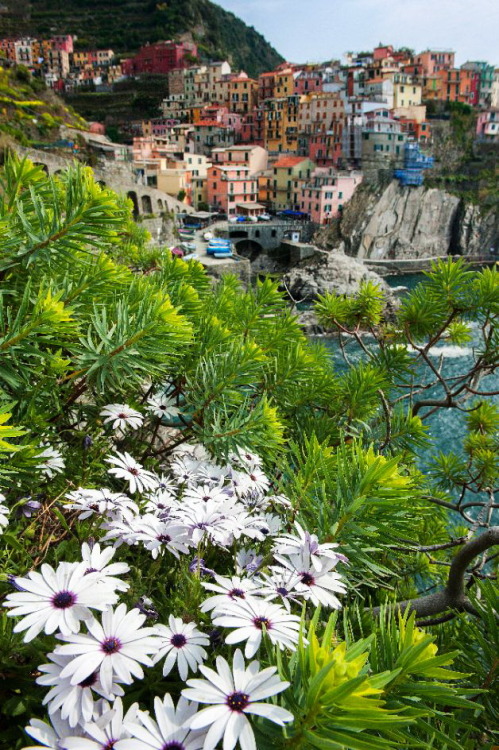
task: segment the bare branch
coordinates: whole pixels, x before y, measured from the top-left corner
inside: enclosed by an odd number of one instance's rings
[[[489,548],[499,544],[499,526],[494,526],[467,542],[457,553],[451,563],[446,587],[436,593],[396,603],[392,606],[398,610],[403,611],[408,610],[416,613],[417,618],[425,618],[444,613],[449,609],[466,612],[478,616],[477,612],[465,594],[465,576],[468,566],[474,558],[483,553]],[[371,610],[373,615],[378,616],[382,607],[376,607]]]

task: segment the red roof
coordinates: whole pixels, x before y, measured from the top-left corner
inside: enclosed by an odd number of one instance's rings
[[[266,77],[273,77],[278,74],[274,72],[265,72],[261,74],[260,73],[259,78]]]
[[[219,122],[212,120],[200,120],[199,122],[195,123],[195,126],[214,127],[224,128],[227,127]]]
[[[274,168],[287,168],[295,166],[299,164],[308,159],[308,157],[298,157],[288,156],[286,157],[282,157],[276,162],[273,165]]]

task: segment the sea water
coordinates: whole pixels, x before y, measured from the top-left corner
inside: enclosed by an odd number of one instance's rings
[[[466,434],[465,412],[452,408],[441,408],[423,421],[428,429],[429,442],[426,447],[419,449],[419,465],[424,470],[428,470],[433,458],[439,453],[456,453],[463,456],[463,439]],[[468,344],[461,346],[443,342],[430,349],[429,354],[434,364],[441,369],[442,375],[450,378],[464,373],[473,365],[475,349],[480,345],[477,325],[472,330],[472,339]],[[337,336],[310,337],[315,341],[319,341],[330,351],[336,371],[344,371],[347,367],[340,348]],[[387,283],[394,287],[405,286],[409,291],[425,278],[422,274],[413,274],[386,278]],[[344,337],[343,342],[346,346],[349,358],[352,363],[365,359],[366,355],[352,337]],[[499,372],[485,377],[480,381],[479,390],[488,391],[499,391]],[[439,386],[427,391],[420,397],[427,398],[444,398],[443,388]],[[428,367],[423,365],[419,382],[430,382],[434,377]],[[363,334],[363,343],[367,349],[376,348],[374,337]],[[463,404],[463,408],[470,408],[480,401],[479,397],[473,396]],[[493,396],[486,399],[499,403],[499,396]],[[418,415],[423,416],[428,409],[423,408]],[[392,397],[396,398],[398,393],[392,393]],[[407,391],[401,389],[400,395]]]

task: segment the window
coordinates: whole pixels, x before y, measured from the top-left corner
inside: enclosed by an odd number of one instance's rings
[[[277,236],[277,232],[274,228],[271,233],[272,238]]]
[[[338,198],[341,199],[343,198],[343,193],[341,192],[338,193]]]
[[[324,209],[326,213],[330,213],[332,211],[332,207],[331,204],[326,204],[324,208]]]

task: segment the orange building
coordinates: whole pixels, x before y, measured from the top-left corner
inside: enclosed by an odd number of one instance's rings
[[[253,110],[257,103],[258,93],[258,82],[255,80],[245,75],[241,75],[238,77],[232,78],[229,83],[229,90],[230,108],[232,112],[243,114],[247,114]]]

